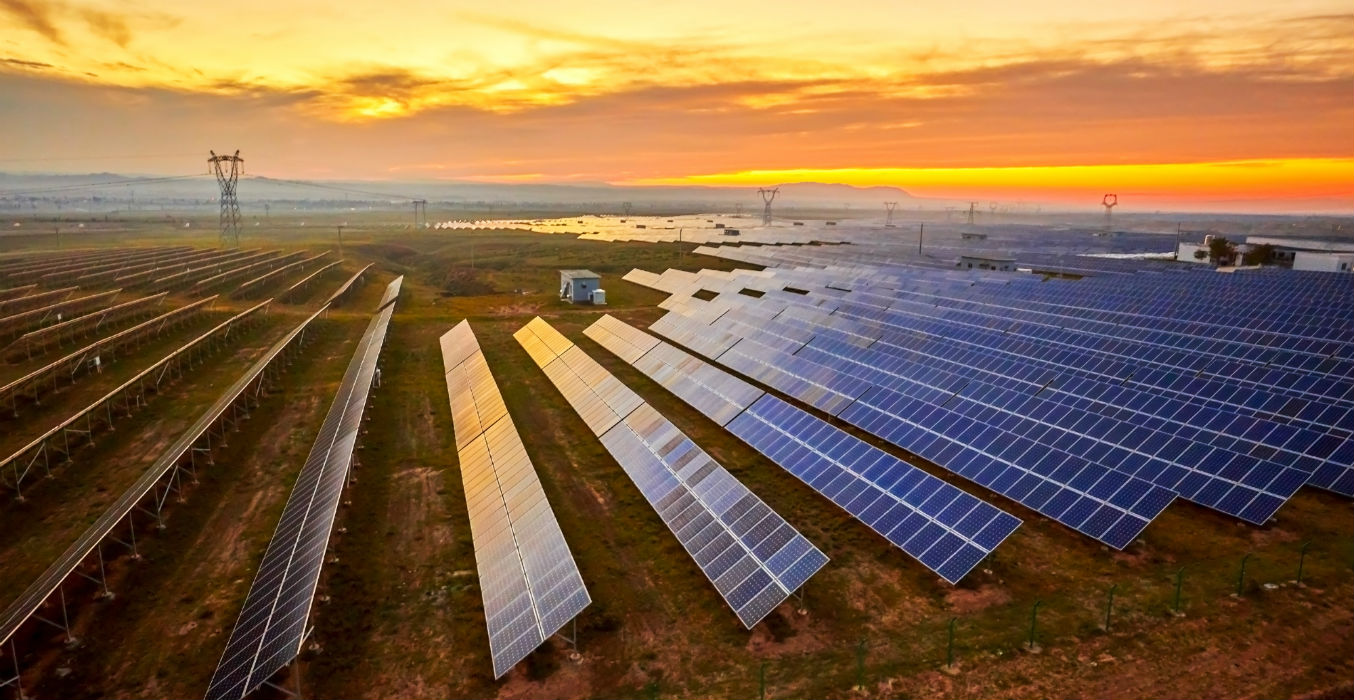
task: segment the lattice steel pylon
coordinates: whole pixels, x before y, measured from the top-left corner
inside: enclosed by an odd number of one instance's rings
[[[886,201],[884,204],[886,211],[885,227],[893,227],[893,216],[898,203],[895,201]]]
[[[427,199],[412,200],[414,212],[414,225],[415,229],[419,229],[426,228],[428,224],[426,210]]]
[[[772,222],[772,203],[778,193],[778,188],[761,188],[758,191],[764,202],[764,208],[762,221],[763,225],[769,226]]]
[[[220,188],[220,212],[219,216],[220,234],[220,243],[222,247],[238,247],[241,215],[237,196],[237,186],[239,177],[243,169],[243,161],[238,150],[232,155],[218,155],[209,150],[211,156],[208,160],[209,167],[214,173]]]
[[[1112,210],[1118,203],[1117,194],[1105,194],[1102,199],[1102,205],[1105,210],[1105,222],[1104,226],[1107,233],[1111,231],[1112,227]]]

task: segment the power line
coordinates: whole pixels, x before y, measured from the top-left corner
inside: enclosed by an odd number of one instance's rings
[[[0,157],[0,162],[64,162],[73,161],[151,159],[161,158],[166,159],[170,158],[181,159],[194,154],[176,153],[162,153],[160,154],[137,154],[90,156],[83,155],[75,156],[10,157]]]
[[[0,196],[21,196],[46,193],[131,185],[182,180],[202,177],[205,175],[200,174],[146,178],[137,178],[76,185],[69,185],[53,186],[23,190],[12,190],[0,191]]]
[[[310,187],[380,198],[385,200],[398,199],[413,201],[418,201],[420,197],[396,193],[384,193],[370,191],[330,184],[309,181],[282,179],[255,175],[247,179],[268,183]]]

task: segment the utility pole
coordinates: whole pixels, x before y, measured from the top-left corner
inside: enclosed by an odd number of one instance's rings
[[[924,236],[924,221],[920,225],[919,233],[918,246],[918,255],[921,256]]]
[[[342,236],[344,225],[342,224],[337,225],[339,258],[342,260],[344,256],[343,253],[343,240]]]
[[[239,177],[243,169],[243,161],[238,150],[232,155],[216,155],[212,150],[208,160],[209,168],[214,172],[220,189],[219,240],[222,247],[239,247],[240,214],[237,193],[237,186]]]
[[[762,222],[764,226],[770,226],[772,222],[772,203],[778,193],[778,188],[763,188],[758,190],[759,194],[764,202],[763,218]]]

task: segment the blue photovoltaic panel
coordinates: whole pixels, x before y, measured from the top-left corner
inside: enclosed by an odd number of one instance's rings
[[[964,385],[961,381],[945,391],[913,382],[898,381],[892,389],[870,385],[857,399],[839,413],[839,417],[964,477],[1000,493],[1093,538],[1122,550],[1174,499],[1176,492],[1073,456],[1064,462],[1051,454],[1029,466],[1016,461],[1029,441],[1019,435],[1005,435],[998,427],[984,424],[979,403],[964,404],[965,413],[959,413],[945,406]],[[797,398],[818,396],[811,387],[785,392]],[[692,333],[685,323],[669,325]],[[983,446],[969,444],[980,439]]]
[[[646,403],[600,439],[615,457],[745,625],[751,628],[828,562],[826,556]]]
[[[739,409],[725,428],[950,582],[956,583],[1021,524],[1018,519],[793,406],[757,391],[759,396]],[[677,386],[672,391],[695,408],[708,404],[715,393],[711,388],[727,381],[747,386],[740,380],[660,340],[633,364],[665,385]],[[617,338],[643,333],[614,319],[606,320],[610,333],[594,335],[605,348],[617,344]],[[636,339],[630,346],[650,344]],[[679,376],[688,378],[685,382],[670,381]]]
[[[609,315],[605,315],[585,330],[585,334],[637,368],[720,425],[726,424],[764,394],[761,390]]]
[[[749,629],[827,563],[827,557],[672,424],[621,384],[618,380],[542,320],[536,318],[514,335],[570,404],[589,425],[744,624]]]
[[[1193,501],[1258,524],[1265,522],[1308,478],[1316,462],[1290,450],[1265,449],[1256,440],[1270,439],[1277,445],[1294,444],[1310,447],[1313,438],[1302,431],[1245,418],[1213,411],[1190,413],[1185,403],[1082,380],[1063,381],[1053,370],[1028,370],[1013,359],[1001,357],[985,362],[981,354],[954,348],[942,334],[976,332],[971,330],[955,331],[941,321],[909,326],[904,315],[881,307],[870,310],[871,320],[861,320],[855,325],[873,327],[890,324],[868,348],[846,340],[855,328],[823,329],[796,356],[824,372],[847,374],[841,381],[888,386],[910,381],[955,392],[950,407],[957,410],[974,401],[989,409],[986,422],[1001,421],[1006,432],[1031,438],[1044,449],[1088,455],[1097,463],[1168,488]],[[763,336],[754,326],[744,325],[735,332],[759,339]],[[1086,399],[1064,390],[1063,386],[1088,392]],[[723,327],[726,319],[740,311],[731,310],[715,324]],[[1109,407],[1104,400],[1119,400],[1120,406]],[[854,302],[852,308],[871,308]],[[1182,421],[1194,420],[1193,429]],[[1071,451],[1073,443],[1085,446]]]

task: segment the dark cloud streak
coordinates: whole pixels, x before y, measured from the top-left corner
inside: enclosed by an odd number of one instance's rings
[[[51,42],[64,45],[65,41],[52,16],[52,12],[61,6],[54,3],[45,1],[33,2],[29,0],[0,0],[0,9],[9,14],[29,29],[43,36]]]

